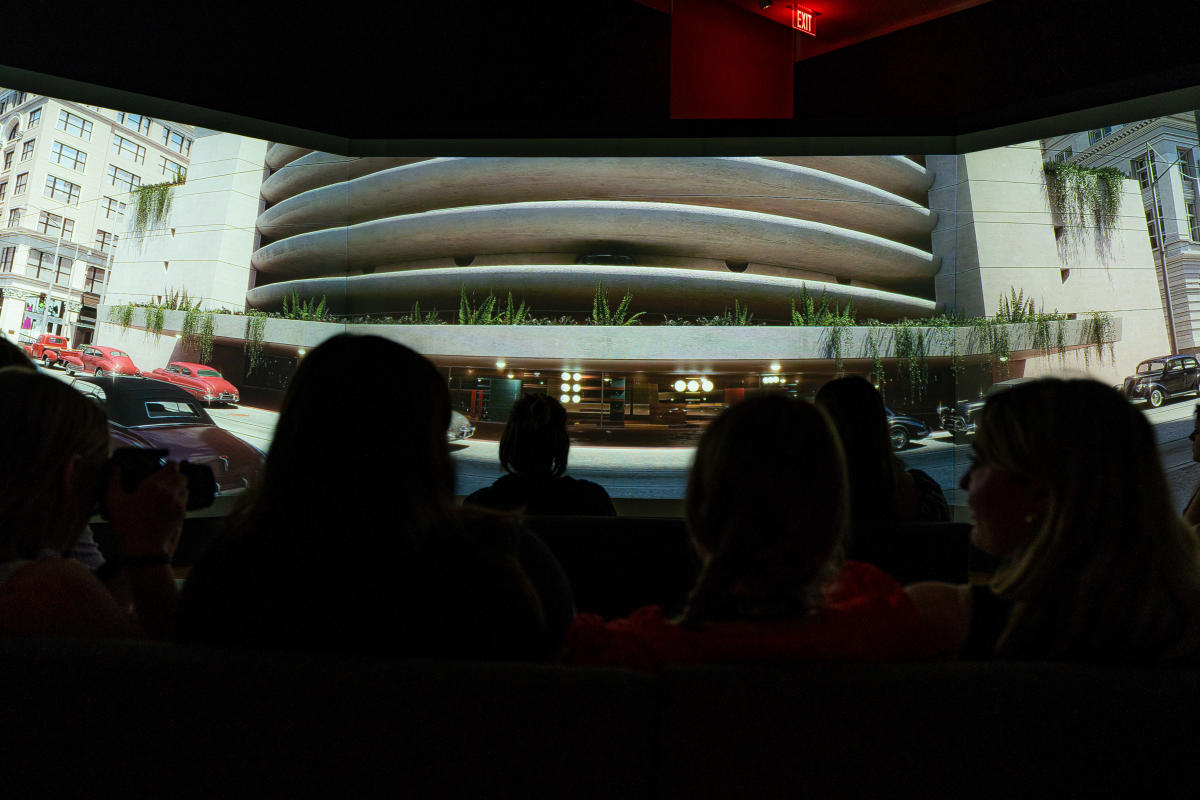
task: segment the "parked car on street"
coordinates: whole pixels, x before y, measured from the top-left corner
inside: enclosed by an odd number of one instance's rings
[[[1168,399],[1182,395],[1200,394],[1200,365],[1193,355],[1168,355],[1145,360],[1138,364],[1134,375],[1125,377],[1121,390],[1129,400],[1144,399],[1151,408],[1158,408]]]
[[[470,438],[475,432],[475,427],[471,425],[468,417],[460,412],[452,409],[450,423],[447,433],[448,440],[452,441]]]
[[[51,334],[42,334],[35,339],[23,340],[24,351],[34,360],[40,360],[47,369],[59,364],[65,364],[69,361],[77,360],[80,355],[80,351],[69,348],[67,341],[64,337]]]
[[[77,363],[71,360],[66,361],[66,371],[73,375],[78,372],[90,373],[98,377],[105,375],[128,375],[137,376],[142,374],[128,354],[121,350],[113,347],[93,345],[85,345],[80,350],[80,355]]]
[[[217,485],[217,496],[242,493],[257,477],[266,458],[261,451],[217,425],[191,394],[181,388],[162,381],[133,377],[107,377],[75,378],[71,386],[99,403],[108,414],[111,446],[115,448],[125,447],[166,449],[170,459],[208,465],[212,468]]]
[[[906,449],[912,441],[928,437],[931,432],[930,427],[915,417],[896,413],[886,407],[888,430],[894,452]]]
[[[240,401],[240,392],[236,387],[222,376],[220,372],[210,366],[189,362],[170,362],[166,368],[157,368],[148,373],[146,377],[167,382],[182,388],[199,400],[210,405],[217,402],[236,403]]]
[[[964,442],[972,440],[975,434],[977,423],[977,415],[986,403],[986,398],[1019,384],[1037,379],[1022,377],[996,382],[984,392],[984,396],[978,399],[960,401],[951,408],[945,409],[942,427],[951,433],[954,442]]]

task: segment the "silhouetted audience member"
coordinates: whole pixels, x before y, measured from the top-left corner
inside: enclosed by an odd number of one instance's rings
[[[872,565],[842,561],[842,544],[849,527],[849,498],[844,461],[838,439],[826,414],[812,404],[775,395],[746,399],[723,412],[702,435],[689,479],[685,504],[686,521],[705,563],[681,618],[669,621],[657,605],[638,610],[628,618],[606,622],[593,615],[579,615],[568,638],[568,658],[575,663],[624,665],[647,670],[681,662],[783,660],[872,660],[915,656],[924,653],[917,612],[896,582]]]
[[[544,545],[501,514],[455,508],[453,466],[446,442],[451,409],[447,384],[430,362],[405,346],[377,337],[340,335],[315,348],[300,364],[287,390],[262,477],[235,511],[228,535],[210,547],[191,570],[181,598],[180,636],[188,641],[264,648],[354,652],[397,656],[502,659],[548,659],[574,614],[569,588],[559,566]],[[336,387],[339,403],[329,404],[331,387]],[[375,409],[366,417],[345,409]]]
[[[90,526],[86,526],[80,536],[66,555],[80,562],[89,569],[95,571],[105,564],[105,559],[96,542]],[[22,349],[4,337],[0,335],[0,368],[9,367],[19,367],[35,371],[35,366]]]
[[[536,394],[523,397],[514,404],[499,444],[500,463],[507,473],[490,486],[478,490],[467,497],[464,504],[508,511],[519,511],[531,515],[579,515],[614,516],[616,512],[610,497],[601,485],[565,475],[569,451],[566,410],[558,400],[546,395]]]
[[[1173,509],[1150,423],[1119,392],[1092,380],[1045,379],[1024,384],[990,398],[979,416],[973,464],[961,482],[976,520],[971,540],[980,548],[1005,560],[988,587],[919,582],[908,588],[942,653],[970,658],[1008,658],[1150,663],[1194,661],[1200,650],[1200,573],[1197,536]]]
[[[893,452],[888,429],[886,409],[879,391],[863,377],[851,376],[828,381],[818,392],[815,400],[831,417],[841,439],[846,458],[851,490],[851,513],[853,525],[876,521],[914,522],[949,522],[949,507],[943,491],[932,477],[918,469],[906,469],[904,464]]]
[[[143,480],[132,494],[123,490],[117,474],[108,472],[109,439],[107,419],[99,406],[56,379],[19,366],[0,369],[0,412],[11,424],[0,439],[0,632],[11,634],[99,637],[171,637],[177,589],[168,562],[180,535],[187,495],[187,482],[174,462]],[[61,556],[78,540],[103,495],[122,554],[122,567],[133,602],[134,620],[94,574],[76,561]]]
[[[1191,497],[1183,514],[1185,521],[1195,528],[1200,525],[1200,486],[1198,486]],[[1192,460],[1200,463],[1200,403],[1194,408],[1193,423],[1193,430],[1188,436],[1192,446]]]

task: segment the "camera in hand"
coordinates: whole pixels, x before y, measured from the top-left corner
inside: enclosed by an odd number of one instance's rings
[[[115,450],[108,463],[105,474],[106,478],[101,485],[100,512],[107,520],[108,514],[106,506],[107,477],[114,470],[119,474],[122,490],[132,493],[146,478],[166,466],[168,451],[161,449],[120,448]],[[188,494],[186,509],[190,511],[211,506],[215,498],[216,484],[213,470],[206,465],[183,461],[179,463],[180,473],[188,480]]]

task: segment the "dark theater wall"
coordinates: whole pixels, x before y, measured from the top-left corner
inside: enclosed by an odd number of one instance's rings
[[[674,0],[671,31],[670,112],[673,119],[791,118],[793,109],[793,36],[790,29],[720,0]]]

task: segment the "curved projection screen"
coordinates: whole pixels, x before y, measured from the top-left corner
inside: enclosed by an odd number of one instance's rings
[[[617,498],[679,498],[698,435],[722,409],[760,391],[812,397],[825,381],[842,374],[864,375],[884,392],[899,458],[933,476],[958,506],[974,413],[985,396],[1018,380],[1049,374],[1085,374],[1126,389],[1155,425],[1182,504],[1187,498],[1191,404],[1200,371],[1191,357],[1166,365],[1161,356],[1194,353],[1192,275],[1200,264],[1195,121],[1191,115],[1165,116],[959,156],[916,154],[855,157],[351,158],[0,88],[0,251],[0,331],[46,357],[44,335],[66,340],[44,363],[57,378],[117,370],[105,348],[126,352],[139,372],[187,391],[221,429],[267,451],[282,395],[301,358],[329,336],[345,331],[386,336],[426,354],[446,376],[454,403],[458,493],[468,493],[498,477],[497,441],[514,400],[531,393],[550,393],[568,407],[572,474],[601,482]]]

